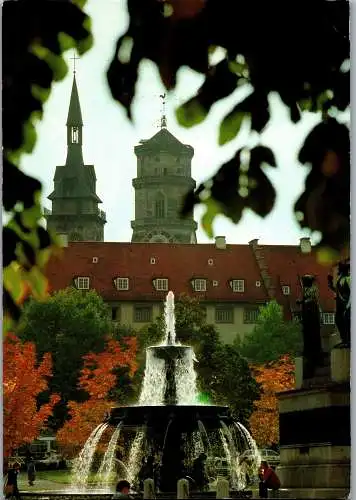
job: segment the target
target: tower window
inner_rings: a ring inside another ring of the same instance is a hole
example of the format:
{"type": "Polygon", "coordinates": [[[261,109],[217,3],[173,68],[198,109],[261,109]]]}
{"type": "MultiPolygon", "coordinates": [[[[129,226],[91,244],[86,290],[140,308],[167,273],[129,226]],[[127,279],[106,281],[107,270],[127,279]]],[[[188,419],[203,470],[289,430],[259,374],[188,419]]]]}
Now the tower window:
{"type": "Polygon", "coordinates": [[[322,314],[322,320],[323,324],[327,324],[331,325],[335,324],[335,314],[331,312],[332,313],[328,312],[322,314]]]}
{"type": "Polygon", "coordinates": [[[158,218],[164,218],[165,216],[165,200],[162,198],[157,198],[155,202],[155,217],[158,218]]]}
{"type": "Polygon", "coordinates": [[[234,323],[234,308],[231,306],[220,306],[215,309],[215,322],[218,323],[234,323]]]}
{"type": "Polygon", "coordinates": [[[90,287],[90,278],[88,277],[79,277],[77,278],[76,278],[75,282],[77,289],[82,290],[88,290],[90,287]]]}
{"type": "Polygon", "coordinates": [[[71,140],[72,144],[78,144],[79,142],[79,131],[78,127],[72,127],[71,130],[71,140]]]}
{"type": "Polygon", "coordinates": [[[247,324],[252,324],[256,323],[259,315],[259,308],[249,307],[244,309],[244,323],[247,324]]]}
{"type": "Polygon", "coordinates": [[[134,322],[140,322],[147,323],[152,321],[152,308],[151,306],[141,305],[134,305],[134,322]]]}
{"type": "Polygon", "coordinates": [[[206,279],[196,279],[194,280],[193,281],[193,286],[195,291],[205,292],[206,290],[206,279]]]}
{"type": "Polygon", "coordinates": [[[119,277],[114,280],[117,290],[121,291],[125,290],[129,290],[129,278],[125,277],[119,277]]]}
{"type": "Polygon", "coordinates": [[[158,279],[154,280],[156,290],[159,291],[168,291],[168,279],[166,278],[156,278],[158,279]]]}
{"type": "Polygon", "coordinates": [[[230,282],[230,286],[231,286],[233,292],[243,293],[244,291],[244,280],[240,279],[235,279],[230,282]]]}

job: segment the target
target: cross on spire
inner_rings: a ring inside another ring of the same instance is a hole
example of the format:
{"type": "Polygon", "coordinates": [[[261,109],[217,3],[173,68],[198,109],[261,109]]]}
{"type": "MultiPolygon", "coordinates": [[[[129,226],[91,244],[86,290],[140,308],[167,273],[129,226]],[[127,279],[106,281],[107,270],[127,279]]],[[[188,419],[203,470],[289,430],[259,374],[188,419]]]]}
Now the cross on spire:
{"type": "Polygon", "coordinates": [[[76,60],[79,60],[79,57],[76,57],[75,52],[72,58],[69,58],[74,61],[73,64],[73,72],[75,75],[76,71],[76,60]]]}
{"type": "Polygon", "coordinates": [[[161,125],[161,129],[164,128],[166,128],[167,124],[166,113],[166,107],[165,109],[166,101],[166,93],[163,94],[159,96],[162,100],[162,108],[161,125]]]}

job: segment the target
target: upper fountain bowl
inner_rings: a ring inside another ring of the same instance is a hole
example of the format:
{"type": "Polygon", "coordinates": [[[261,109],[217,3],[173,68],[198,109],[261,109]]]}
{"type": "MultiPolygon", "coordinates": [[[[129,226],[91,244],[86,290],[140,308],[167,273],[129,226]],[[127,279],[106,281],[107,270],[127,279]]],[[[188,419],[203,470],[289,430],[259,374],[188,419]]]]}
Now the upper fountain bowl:
{"type": "Polygon", "coordinates": [[[193,357],[193,351],[192,347],[188,346],[176,345],[161,345],[159,346],[151,346],[147,348],[147,351],[152,353],[155,358],[162,359],[167,360],[165,361],[172,360],[181,359],[191,354],[193,357]]]}

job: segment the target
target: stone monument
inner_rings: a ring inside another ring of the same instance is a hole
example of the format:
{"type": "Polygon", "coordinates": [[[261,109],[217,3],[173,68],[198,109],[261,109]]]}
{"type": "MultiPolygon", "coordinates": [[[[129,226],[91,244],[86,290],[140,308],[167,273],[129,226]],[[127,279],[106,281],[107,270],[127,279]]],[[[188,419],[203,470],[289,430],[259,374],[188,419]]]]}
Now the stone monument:
{"type": "Polygon", "coordinates": [[[328,280],[336,294],[336,306],[337,324],[342,342],[327,352],[323,352],[320,331],[320,316],[318,302],[318,292],[315,279],[312,275],[304,275],[301,280],[303,296],[299,302],[302,308],[302,319],[304,346],[302,357],[296,359],[296,389],[279,394],[280,434],[280,451],[281,461],[277,471],[281,481],[280,496],[284,498],[345,498],[350,490],[350,326],[350,291],[350,277],[349,266],[339,264],[337,278],[335,284],[328,280]]]}

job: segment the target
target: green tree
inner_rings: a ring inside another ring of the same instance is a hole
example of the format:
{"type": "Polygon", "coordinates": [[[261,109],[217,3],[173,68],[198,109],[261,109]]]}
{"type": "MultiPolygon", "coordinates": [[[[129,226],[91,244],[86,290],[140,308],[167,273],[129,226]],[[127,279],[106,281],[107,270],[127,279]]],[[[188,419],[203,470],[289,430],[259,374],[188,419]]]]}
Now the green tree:
{"type": "Polygon", "coordinates": [[[52,424],[54,428],[58,428],[64,421],[67,415],[67,401],[71,400],[78,401],[85,399],[86,395],[77,388],[78,378],[80,371],[83,366],[83,355],[92,352],[100,352],[104,350],[106,338],[110,332],[111,324],[108,308],[100,296],[94,291],[84,292],[71,288],[57,292],[42,302],[31,299],[25,306],[18,329],[18,336],[25,341],[32,341],[36,344],[39,360],[45,352],[50,352],[53,360],[53,376],[49,382],[49,392],[60,394],[62,399],[55,409],[52,424]]]}
{"type": "MultiPolygon", "coordinates": [[[[176,300],[175,306],[176,324],[176,339],[183,344],[191,345],[194,349],[198,361],[195,365],[197,376],[198,389],[202,398],[207,398],[211,403],[228,405],[235,417],[245,425],[248,425],[248,421],[253,409],[253,402],[259,398],[259,387],[252,376],[247,362],[240,354],[237,346],[224,345],[220,340],[218,332],[214,326],[206,323],[204,310],[197,299],[182,295],[176,300]]],[[[164,331],[164,320],[163,315],[149,326],[151,338],[163,339],[164,331]]]]}
{"type": "Polygon", "coordinates": [[[302,336],[301,325],[298,320],[292,320],[288,321],[284,319],[282,307],[273,299],[266,305],[261,307],[257,322],[252,332],[245,336],[239,347],[241,354],[251,362],[261,364],[267,362],[274,361],[287,354],[293,356],[301,352],[302,346],[302,336]]]}

